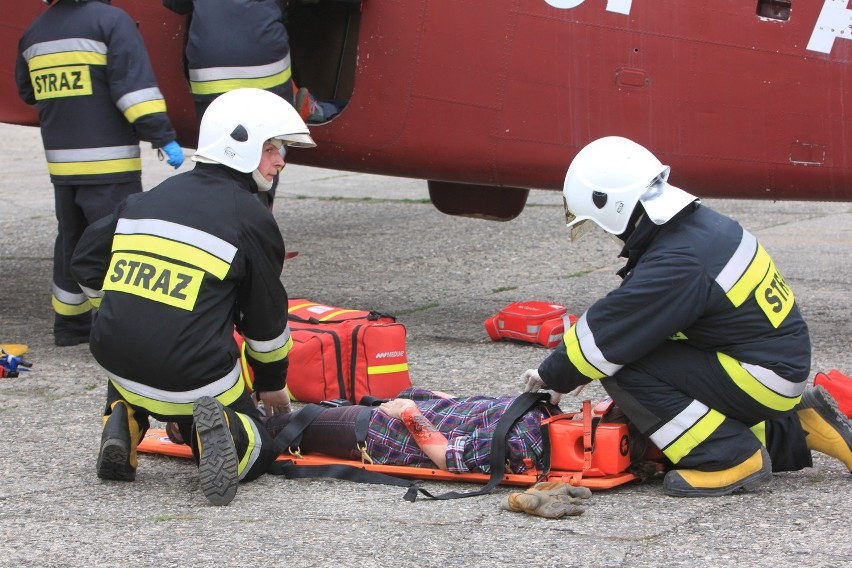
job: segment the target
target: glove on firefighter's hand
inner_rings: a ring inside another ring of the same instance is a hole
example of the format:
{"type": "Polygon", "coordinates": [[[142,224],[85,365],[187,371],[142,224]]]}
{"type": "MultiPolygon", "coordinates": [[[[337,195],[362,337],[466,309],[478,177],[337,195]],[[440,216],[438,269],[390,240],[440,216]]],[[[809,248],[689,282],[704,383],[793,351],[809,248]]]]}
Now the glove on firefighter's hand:
{"type": "Polygon", "coordinates": [[[167,155],[167,163],[176,169],[180,167],[184,160],[184,154],[182,149],[176,141],[172,141],[163,146],[162,150],[167,155]]]}
{"type": "Polygon", "coordinates": [[[536,369],[530,369],[525,371],[521,377],[522,382],[523,392],[536,392],[545,386],[544,383],[536,369]]]}
{"type": "MultiPolygon", "coordinates": [[[[536,369],[529,369],[521,376],[523,392],[537,392],[546,386],[536,369]]],[[[562,396],[562,394],[551,390],[547,390],[550,394],[550,403],[558,406],[562,396]]]]}

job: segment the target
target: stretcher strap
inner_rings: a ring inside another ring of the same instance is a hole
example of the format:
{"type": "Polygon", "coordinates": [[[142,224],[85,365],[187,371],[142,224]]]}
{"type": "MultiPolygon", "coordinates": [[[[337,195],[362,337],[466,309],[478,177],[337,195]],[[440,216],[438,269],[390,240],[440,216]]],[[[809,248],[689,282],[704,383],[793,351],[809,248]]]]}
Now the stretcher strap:
{"type": "Polygon", "coordinates": [[[275,437],[274,441],[276,454],[281,454],[297,448],[301,442],[303,431],[326,409],[319,405],[309,404],[293,415],[293,417],[284,429],[275,437]]]}
{"type": "MultiPolygon", "coordinates": [[[[273,463],[269,473],[283,475],[289,479],[325,477],[367,483],[409,487],[403,499],[411,502],[415,501],[418,493],[435,500],[445,500],[483,495],[489,493],[499,484],[503,477],[506,459],[506,440],[509,432],[518,419],[540,402],[551,396],[547,393],[524,393],[512,402],[498,422],[493,435],[490,459],[490,478],[486,485],[478,490],[462,492],[453,491],[437,495],[432,494],[420,486],[418,481],[411,481],[349,465],[305,466],[295,465],[291,460],[279,460],[273,463]]],[[[276,438],[276,443],[282,445],[287,442],[284,433],[290,428],[288,436],[296,435],[301,439],[301,433],[319,413],[300,419],[296,417],[276,438]],[[300,425],[291,429],[290,426],[297,421],[300,425]]]]}

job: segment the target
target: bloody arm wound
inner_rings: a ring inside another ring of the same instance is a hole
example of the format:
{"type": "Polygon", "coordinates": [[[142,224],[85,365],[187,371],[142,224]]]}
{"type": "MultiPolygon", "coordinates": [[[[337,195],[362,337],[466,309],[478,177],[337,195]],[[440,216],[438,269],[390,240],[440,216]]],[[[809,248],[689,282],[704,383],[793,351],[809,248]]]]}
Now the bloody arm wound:
{"type": "Polygon", "coordinates": [[[412,400],[404,399],[395,399],[379,406],[381,410],[392,417],[401,419],[416,443],[426,455],[440,470],[448,470],[446,455],[448,444],[447,438],[421,413],[412,400]]]}

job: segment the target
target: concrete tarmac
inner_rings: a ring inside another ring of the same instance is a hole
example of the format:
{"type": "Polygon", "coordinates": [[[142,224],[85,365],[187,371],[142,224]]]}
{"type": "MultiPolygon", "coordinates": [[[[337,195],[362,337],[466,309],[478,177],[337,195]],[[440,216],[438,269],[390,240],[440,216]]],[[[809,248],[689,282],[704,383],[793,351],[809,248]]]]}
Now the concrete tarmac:
{"type": "MultiPolygon", "coordinates": [[[[86,346],[60,348],[53,346],[50,289],[55,223],[53,197],[37,129],[0,125],[0,322],[0,343],[28,343],[32,371],[0,382],[0,566],[316,566],[445,567],[449,566],[718,567],[852,566],[852,544],[849,528],[852,477],[841,462],[816,453],[812,469],[776,475],[770,491],[710,499],[678,499],[664,496],[660,479],[595,493],[583,516],[550,520],[500,510],[498,504],[512,489],[500,486],[491,495],[451,501],[402,501],[402,489],[332,480],[289,480],[272,475],[242,486],[229,507],[211,507],[199,489],[196,467],[188,460],[141,454],[135,483],[100,481],[94,473],[106,384],[86,346]]],[[[533,191],[526,210],[515,221],[503,223],[444,216],[429,203],[425,182],[293,166],[286,167],[275,213],[289,250],[300,254],[286,262],[282,279],[291,297],[303,297],[333,305],[391,312],[407,327],[411,377],[415,385],[462,395],[516,393],[522,371],[536,367],[549,351],[527,344],[489,341],[482,322],[511,301],[538,299],[561,303],[577,315],[618,284],[618,247],[599,231],[572,245],[563,224],[560,193],[533,191]]],[[[852,203],[705,200],[706,204],[736,218],[761,240],[790,284],[810,327],[813,346],[812,373],[836,368],[852,374],[852,306],[849,301],[852,272],[852,203]]],[[[144,143],[144,187],[149,188],[174,172],[144,143]]],[[[470,484],[425,482],[431,492],[472,489],[470,484]]],[[[605,393],[593,384],[582,395],[597,400],[605,393]]],[[[579,400],[565,399],[563,410],[579,409],[579,400]]],[[[189,159],[178,172],[192,168],[189,159]]]]}

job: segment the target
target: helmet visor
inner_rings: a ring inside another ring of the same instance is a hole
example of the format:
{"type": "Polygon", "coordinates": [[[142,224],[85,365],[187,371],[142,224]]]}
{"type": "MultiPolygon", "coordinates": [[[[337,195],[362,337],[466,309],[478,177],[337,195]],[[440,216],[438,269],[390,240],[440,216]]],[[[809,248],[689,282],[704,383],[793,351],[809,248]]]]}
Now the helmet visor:
{"type": "Polygon", "coordinates": [[[297,147],[310,148],[316,147],[316,143],[309,134],[297,133],[293,133],[291,134],[284,134],[274,137],[283,141],[285,145],[297,147]]]}
{"type": "Polygon", "coordinates": [[[573,243],[594,226],[594,223],[589,223],[589,219],[585,219],[577,221],[577,216],[568,207],[567,201],[563,194],[563,203],[565,214],[565,221],[570,230],[570,239],[573,243]]]}

